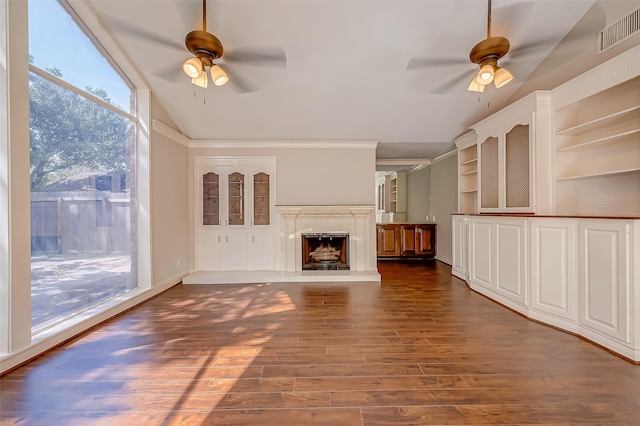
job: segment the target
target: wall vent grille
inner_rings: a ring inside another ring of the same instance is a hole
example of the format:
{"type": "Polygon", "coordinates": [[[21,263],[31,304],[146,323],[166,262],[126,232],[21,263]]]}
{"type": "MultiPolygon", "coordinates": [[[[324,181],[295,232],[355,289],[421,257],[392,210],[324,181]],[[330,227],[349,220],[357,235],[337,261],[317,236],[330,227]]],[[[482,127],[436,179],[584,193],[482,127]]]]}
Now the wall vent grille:
{"type": "Polygon", "coordinates": [[[615,46],[620,43],[636,34],[640,33],[640,8],[638,8],[621,19],[602,30],[598,34],[598,40],[597,53],[600,54],[615,46]]]}

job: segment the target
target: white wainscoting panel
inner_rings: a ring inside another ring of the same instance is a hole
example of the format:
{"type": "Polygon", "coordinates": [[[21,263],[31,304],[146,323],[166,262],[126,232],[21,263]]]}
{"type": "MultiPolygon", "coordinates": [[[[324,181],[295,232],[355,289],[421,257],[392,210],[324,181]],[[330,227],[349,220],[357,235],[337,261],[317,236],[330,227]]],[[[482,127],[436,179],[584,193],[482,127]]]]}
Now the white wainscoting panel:
{"type": "Polygon", "coordinates": [[[470,279],[472,284],[476,284],[491,289],[494,287],[495,255],[495,245],[493,241],[493,232],[494,224],[492,220],[478,217],[474,217],[471,223],[471,246],[472,246],[470,262],[470,279]]]}
{"type": "Polygon", "coordinates": [[[453,236],[452,243],[452,253],[453,257],[452,262],[452,274],[462,279],[467,279],[466,255],[467,247],[465,223],[469,221],[467,217],[459,215],[452,215],[452,232],[453,236]]]}
{"type": "MultiPolygon", "coordinates": [[[[574,330],[576,324],[566,323],[559,324],[553,317],[557,317],[577,322],[576,305],[577,248],[576,220],[544,219],[531,220],[531,310],[552,315],[548,320],[553,324],[574,330]]],[[[541,319],[536,312],[532,312],[532,316],[541,319]]]]}
{"type": "Polygon", "coordinates": [[[527,227],[527,221],[518,219],[503,219],[495,225],[497,246],[497,274],[495,286],[497,292],[511,300],[526,306],[527,298],[526,255],[527,251],[527,239],[526,235],[527,227]]]}
{"type": "Polygon", "coordinates": [[[579,223],[580,241],[580,325],[625,342],[630,342],[630,320],[627,316],[630,312],[628,304],[631,303],[630,290],[629,262],[630,226],[628,222],[613,223],[609,221],[595,220],[584,220],[579,223]]]}

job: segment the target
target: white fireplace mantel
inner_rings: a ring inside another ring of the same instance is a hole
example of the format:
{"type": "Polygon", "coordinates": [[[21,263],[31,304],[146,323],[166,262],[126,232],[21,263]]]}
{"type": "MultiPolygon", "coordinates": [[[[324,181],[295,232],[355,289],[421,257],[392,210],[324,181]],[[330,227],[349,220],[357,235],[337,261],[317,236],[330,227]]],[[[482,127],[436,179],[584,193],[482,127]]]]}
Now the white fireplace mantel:
{"type": "Polygon", "coordinates": [[[280,246],[280,271],[297,272],[302,271],[302,233],[349,233],[349,248],[350,266],[352,271],[377,271],[376,260],[375,219],[375,205],[324,205],[322,206],[276,206],[280,221],[280,233],[281,237],[280,246]]]}

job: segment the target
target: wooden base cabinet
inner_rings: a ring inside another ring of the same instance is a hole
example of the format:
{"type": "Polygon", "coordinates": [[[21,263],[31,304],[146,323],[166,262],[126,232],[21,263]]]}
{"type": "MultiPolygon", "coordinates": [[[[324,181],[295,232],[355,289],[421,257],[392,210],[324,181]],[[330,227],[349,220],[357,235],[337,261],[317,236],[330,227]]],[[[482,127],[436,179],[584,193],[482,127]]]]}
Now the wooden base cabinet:
{"type": "Polygon", "coordinates": [[[377,225],[377,256],[382,257],[386,256],[389,257],[396,257],[400,255],[400,245],[399,230],[397,225],[389,224],[384,225],[377,225]]]}
{"type": "Polygon", "coordinates": [[[453,274],[466,280],[471,288],[528,317],[582,336],[632,361],[640,362],[640,219],[624,219],[569,217],[518,217],[499,215],[453,215],[453,274]]]}
{"type": "Polygon", "coordinates": [[[436,253],[436,224],[420,224],[397,223],[393,224],[377,224],[377,253],[378,257],[419,258],[428,258],[435,257],[436,253]]]}

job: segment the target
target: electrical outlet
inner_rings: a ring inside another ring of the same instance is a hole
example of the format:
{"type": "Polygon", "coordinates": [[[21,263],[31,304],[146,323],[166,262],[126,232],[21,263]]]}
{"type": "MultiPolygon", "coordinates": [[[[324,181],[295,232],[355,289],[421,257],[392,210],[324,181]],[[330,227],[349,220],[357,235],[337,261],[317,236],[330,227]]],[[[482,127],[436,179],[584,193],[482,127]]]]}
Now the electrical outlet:
{"type": "Polygon", "coordinates": [[[608,201],[606,196],[604,196],[600,198],[598,204],[598,208],[603,209],[607,209],[608,207],[608,201]]]}
{"type": "Polygon", "coordinates": [[[436,217],[434,216],[432,216],[432,221],[435,222],[436,221],[436,217]]]}
{"type": "Polygon", "coordinates": [[[181,263],[181,260],[179,259],[177,259],[176,263],[177,267],[180,267],[181,263]]]}

